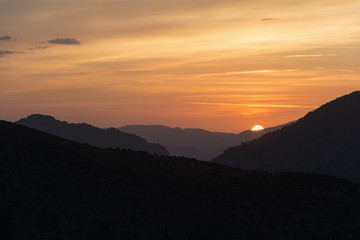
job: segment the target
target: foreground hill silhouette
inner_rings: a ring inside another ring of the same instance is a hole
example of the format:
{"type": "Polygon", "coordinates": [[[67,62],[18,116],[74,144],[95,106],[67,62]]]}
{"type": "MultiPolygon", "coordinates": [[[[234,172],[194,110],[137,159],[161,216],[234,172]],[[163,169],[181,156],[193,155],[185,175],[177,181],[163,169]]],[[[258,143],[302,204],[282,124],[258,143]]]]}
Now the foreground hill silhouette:
{"type": "Polygon", "coordinates": [[[246,171],[189,159],[151,155],[144,152],[98,148],[59,138],[40,131],[0,120],[0,239],[80,239],[108,240],[119,239],[194,239],[198,240],[221,239],[268,239],[342,239],[357,240],[360,235],[360,195],[356,184],[328,176],[297,173],[270,174],[246,171]]]}
{"type": "Polygon", "coordinates": [[[82,143],[87,143],[94,146],[101,147],[110,147],[143,151],[164,155],[168,155],[167,149],[159,144],[150,143],[141,137],[136,135],[122,132],[114,128],[102,129],[85,123],[79,124],[70,124],[64,121],[60,121],[51,116],[38,114],[34,114],[19,120],[15,123],[33,128],[68,139],[82,143]]]}
{"type": "Polygon", "coordinates": [[[226,165],[239,167],[245,169],[255,169],[273,171],[299,171],[329,174],[358,182],[360,181],[360,92],[357,91],[332,101],[309,113],[295,123],[285,127],[280,130],[264,135],[258,139],[227,150],[213,161],[226,165]]]}
{"type": "Polygon", "coordinates": [[[199,159],[200,160],[205,160],[209,161],[222,153],[229,147],[238,145],[243,142],[252,140],[257,138],[268,132],[276,130],[284,126],[284,125],[264,129],[264,130],[255,132],[248,130],[238,134],[219,132],[212,132],[201,129],[185,128],[172,128],[161,125],[129,125],[118,128],[121,131],[135,134],[144,138],[148,141],[161,144],[166,147],[170,154],[174,156],[182,156],[199,159]]]}

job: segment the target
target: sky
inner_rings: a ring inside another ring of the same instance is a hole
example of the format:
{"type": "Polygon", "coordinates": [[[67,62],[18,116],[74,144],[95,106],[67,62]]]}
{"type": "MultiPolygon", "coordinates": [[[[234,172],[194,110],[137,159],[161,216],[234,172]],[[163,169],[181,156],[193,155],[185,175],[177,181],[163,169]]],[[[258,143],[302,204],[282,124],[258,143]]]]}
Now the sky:
{"type": "Polygon", "coordinates": [[[360,89],[360,0],[305,0],[301,1],[279,0],[135,0],[0,0],[0,119],[14,121],[34,113],[46,114],[70,122],[86,122],[99,127],[117,127],[133,124],[160,124],[173,127],[202,128],[213,131],[240,132],[258,124],[269,127],[296,120],[325,103],[343,95],[360,89]]]}

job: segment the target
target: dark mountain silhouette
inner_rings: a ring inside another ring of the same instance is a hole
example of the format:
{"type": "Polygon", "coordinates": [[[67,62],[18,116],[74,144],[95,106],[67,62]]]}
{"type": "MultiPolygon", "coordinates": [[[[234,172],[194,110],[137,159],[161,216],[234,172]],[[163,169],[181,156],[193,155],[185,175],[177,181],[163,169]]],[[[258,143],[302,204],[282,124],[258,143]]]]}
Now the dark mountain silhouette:
{"type": "Polygon", "coordinates": [[[271,174],[247,171],[189,159],[154,155],[126,150],[98,148],[59,138],[40,131],[0,120],[0,229],[1,239],[26,239],[31,240],[54,239],[92,239],[96,240],[131,239],[209,240],[214,239],[265,239],[269,240],[276,239],[340,239],[357,240],[360,235],[360,196],[358,185],[329,176],[299,173],[281,173],[271,174]]]}
{"type": "Polygon", "coordinates": [[[246,169],[255,169],[273,171],[299,171],[329,174],[358,182],[360,181],[360,92],[358,91],[334,100],[309,113],[298,121],[277,131],[264,135],[258,139],[227,150],[213,161],[230,166],[234,166],[246,169]]]}
{"type": "Polygon", "coordinates": [[[103,129],[84,123],[78,124],[68,123],[64,121],[60,121],[51,116],[38,114],[34,114],[19,120],[15,123],[43,131],[64,138],[82,143],[87,143],[94,146],[101,147],[110,147],[144,151],[161,155],[168,155],[167,149],[159,144],[150,143],[141,137],[136,135],[122,132],[114,128],[103,129]]]}
{"type": "Polygon", "coordinates": [[[199,159],[200,160],[210,160],[222,153],[229,147],[238,145],[243,142],[252,140],[257,138],[268,132],[278,129],[284,126],[284,125],[264,129],[264,130],[255,132],[248,130],[238,134],[218,132],[212,132],[201,129],[181,128],[172,128],[161,125],[130,125],[117,128],[121,131],[135,134],[142,137],[151,142],[158,143],[165,146],[171,155],[176,156],[182,156],[199,159]]]}

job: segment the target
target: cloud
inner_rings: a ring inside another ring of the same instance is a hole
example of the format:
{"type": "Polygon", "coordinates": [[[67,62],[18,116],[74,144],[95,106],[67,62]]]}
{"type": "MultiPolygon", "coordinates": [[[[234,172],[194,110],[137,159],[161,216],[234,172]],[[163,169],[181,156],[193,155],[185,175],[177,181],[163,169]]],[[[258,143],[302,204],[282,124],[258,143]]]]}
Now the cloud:
{"type": "Polygon", "coordinates": [[[316,57],[335,57],[339,55],[335,54],[298,54],[296,55],[288,55],[284,57],[289,58],[301,58],[316,57]]]}
{"type": "Polygon", "coordinates": [[[24,52],[10,51],[4,51],[0,50],[0,57],[3,57],[7,55],[10,55],[18,53],[22,53],[24,52]]]}
{"type": "Polygon", "coordinates": [[[13,37],[9,36],[2,36],[1,38],[0,36],[0,41],[9,41],[13,39],[13,37]]]}
{"type": "Polygon", "coordinates": [[[265,18],[261,19],[261,21],[274,21],[276,19],[272,18],[265,18]]]}
{"type": "Polygon", "coordinates": [[[35,47],[29,48],[27,49],[29,50],[41,50],[46,49],[52,47],[48,45],[40,45],[35,47]]]}
{"type": "Polygon", "coordinates": [[[53,39],[48,41],[48,43],[52,44],[56,44],[73,45],[77,45],[81,44],[80,41],[77,40],[73,38],[56,38],[58,39],[53,39]]]}
{"type": "Polygon", "coordinates": [[[266,69],[262,70],[257,70],[239,71],[226,72],[212,73],[203,73],[199,75],[206,76],[216,76],[233,75],[250,74],[258,74],[275,73],[291,72],[295,72],[299,70],[297,69],[283,69],[277,70],[269,69],[266,69]]]}
{"type": "Polygon", "coordinates": [[[275,108],[316,108],[319,106],[311,105],[301,105],[277,104],[251,104],[233,103],[227,103],[209,102],[195,102],[192,104],[202,105],[227,106],[237,106],[252,107],[256,107],[275,108]]]}

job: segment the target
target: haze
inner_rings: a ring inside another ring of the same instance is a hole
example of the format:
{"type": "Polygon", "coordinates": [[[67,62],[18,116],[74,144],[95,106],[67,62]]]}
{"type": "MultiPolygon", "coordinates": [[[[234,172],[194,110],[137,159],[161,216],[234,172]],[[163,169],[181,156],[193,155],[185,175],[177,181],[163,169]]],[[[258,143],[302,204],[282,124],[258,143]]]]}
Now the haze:
{"type": "Polygon", "coordinates": [[[160,124],[183,127],[199,127],[215,131],[239,132],[258,124],[268,127],[285,123],[296,119],[325,102],[360,88],[360,2],[356,0],[307,0],[301,1],[279,0],[268,1],[160,0],[115,1],[109,0],[65,1],[53,0],[0,0],[0,119],[14,121],[32,113],[48,114],[72,122],[86,122],[102,127],[136,124],[160,124]]]}

